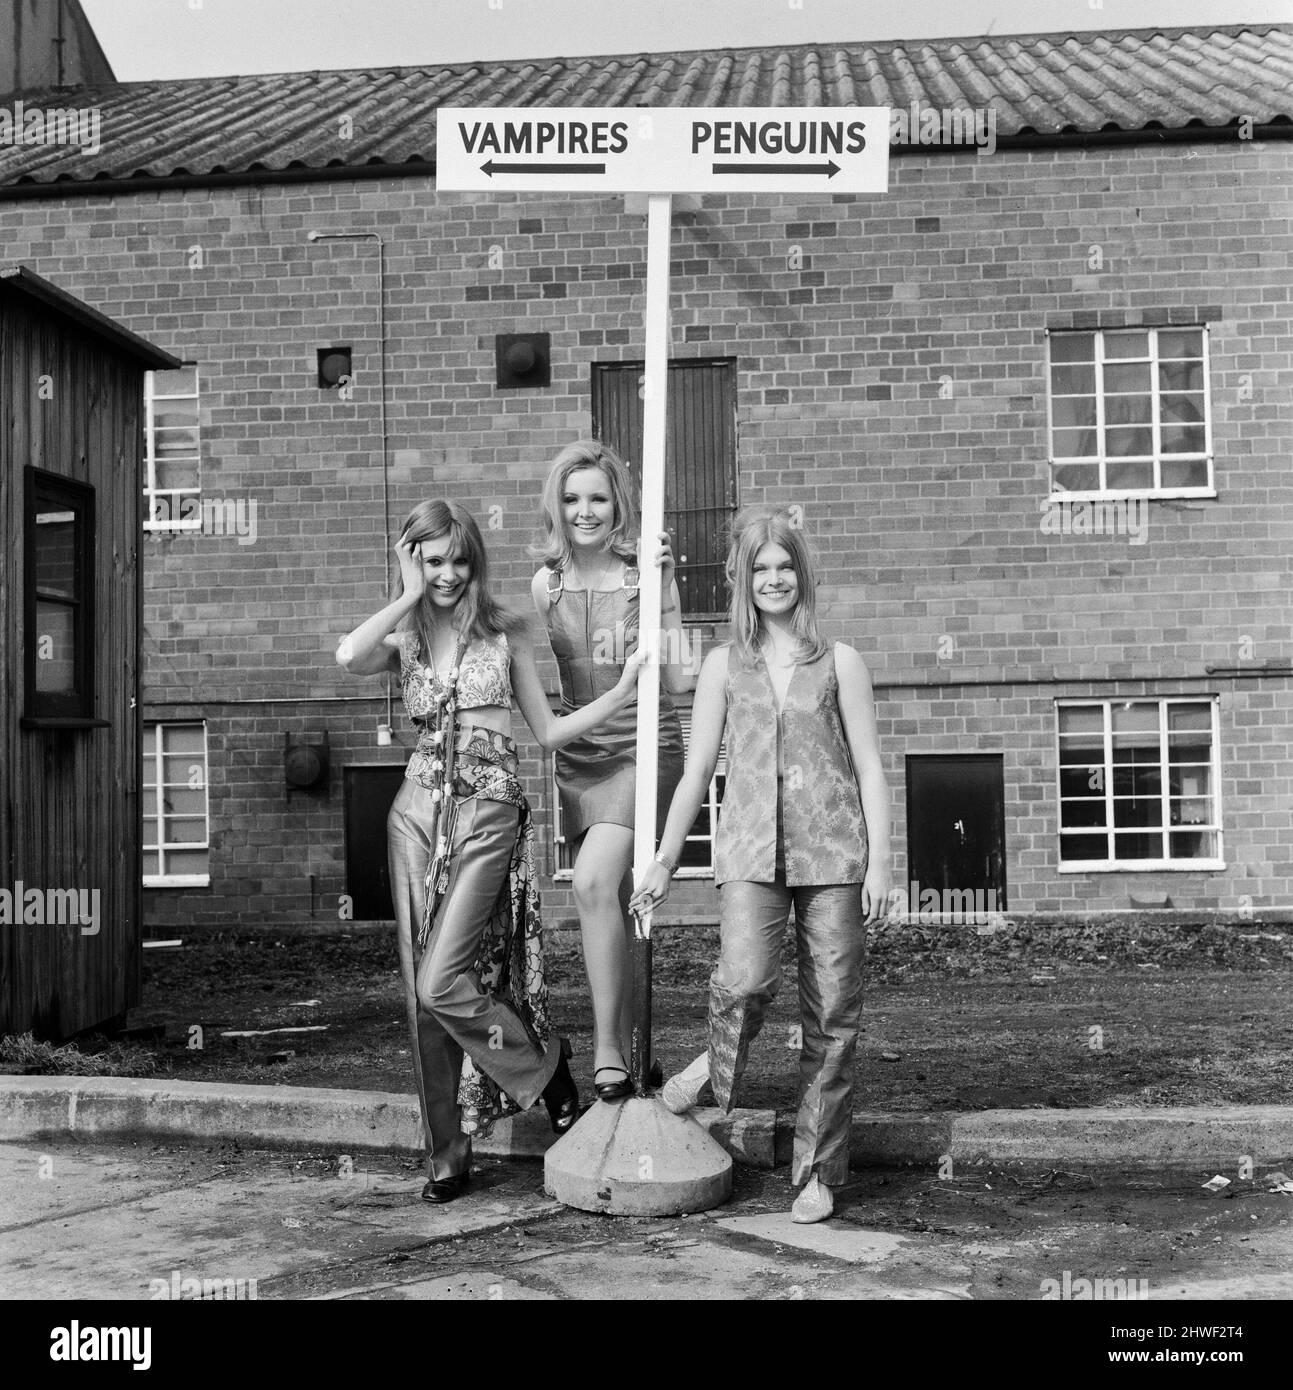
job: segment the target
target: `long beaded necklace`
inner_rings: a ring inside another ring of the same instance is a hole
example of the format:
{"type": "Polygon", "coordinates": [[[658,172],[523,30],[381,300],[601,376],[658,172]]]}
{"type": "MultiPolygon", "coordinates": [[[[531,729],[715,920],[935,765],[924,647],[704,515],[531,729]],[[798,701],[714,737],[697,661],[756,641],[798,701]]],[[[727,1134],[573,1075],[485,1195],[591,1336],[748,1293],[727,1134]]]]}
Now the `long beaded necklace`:
{"type": "Polygon", "coordinates": [[[433,819],[430,838],[436,847],[425,877],[426,905],[418,936],[418,951],[425,949],[437,907],[448,887],[451,848],[457,813],[457,804],[450,794],[454,774],[456,719],[458,704],[458,683],[461,664],[467,645],[465,636],[459,636],[451,667],[437,693],[437,702],[431,739],[435,753],[431,764],[433,819]]]}

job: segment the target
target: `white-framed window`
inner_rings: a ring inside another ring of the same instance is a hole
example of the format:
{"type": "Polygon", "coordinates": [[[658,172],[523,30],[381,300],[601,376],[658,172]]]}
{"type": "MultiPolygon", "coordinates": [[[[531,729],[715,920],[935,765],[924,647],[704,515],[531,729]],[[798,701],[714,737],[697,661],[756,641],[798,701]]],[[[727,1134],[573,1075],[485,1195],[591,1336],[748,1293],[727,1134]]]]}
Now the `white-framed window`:
{"type": "Polygon", "coordinates": [[[207,886],[209,882],[209,838],[208,763],[205,723],[146,723],[143,742],[143,886],[207,886]]]}
{"type": "MultiPolygon", "coordinates": [[[[713,842],[718,819],[718,811],[726,781],[726,742],[720,746],[719,756],[706,798],[687,836],[674,878],[695,879],[712,878],[714,873],[713,842]]],[[[555,766],[552,775],[552,794],[555,859],[554,879],[569,881],[573,875],[574,854],[562,831],[560,796],[556,783],[555,766]]],[[[690,711],[678,710],[685,749],[689,743],[691,720],[690,711]]]]}
{"type": "Polygon", "coordinates": [[[1120,698],[1056,701],[1060,870],[1224,869],[1221,821],[1218,704],[1215,697],[1120,698]]]}
{"type": "Polygon", "coordinates": [[[198,369],[196,364],[186,364],[179,369],[145,373],[145,435],[144,528],[149,531],[180,531],[201,529],[201,454],[198,369]]]}
{"type": "Polygon", "coordinates": [[[1107,495],[1215,496],[1212,453],[1207,328],[1199,325],[1149,328],[1048,330],[1048,425],[1052,494],[1094,498],[1107,495]]]}

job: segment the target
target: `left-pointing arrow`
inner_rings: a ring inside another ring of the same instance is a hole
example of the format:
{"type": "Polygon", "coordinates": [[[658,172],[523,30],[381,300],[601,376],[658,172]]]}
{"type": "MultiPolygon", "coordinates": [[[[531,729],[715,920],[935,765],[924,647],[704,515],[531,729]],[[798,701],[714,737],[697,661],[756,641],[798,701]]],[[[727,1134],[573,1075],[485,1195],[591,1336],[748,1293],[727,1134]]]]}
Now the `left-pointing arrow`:
{"type": "Polygon", "coordinates": [[[602,174],[606,173],[606,164],[599,163],[501,163],[490,160],[481,166],[482,171],[491,177],[495,174],[586,174],[591,173],[602,174]]]}
{"type": "Polygon", "coordinates": [[[736,175],[764,174],[769,175],[808,175],[833,177],[841,169],[832,161],[823,164],[748,163],[712,164],[713,174],[736,175]]]}

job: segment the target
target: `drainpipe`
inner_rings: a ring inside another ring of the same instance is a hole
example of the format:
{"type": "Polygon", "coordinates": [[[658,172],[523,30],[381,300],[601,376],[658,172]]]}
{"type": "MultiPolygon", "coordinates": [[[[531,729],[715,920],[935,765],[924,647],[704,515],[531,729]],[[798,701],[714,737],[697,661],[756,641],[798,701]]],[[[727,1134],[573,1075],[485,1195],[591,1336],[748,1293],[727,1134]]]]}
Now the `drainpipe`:
{"type": "MultiPolygon", "coordinates": [[[[389,542],[390,527],[389,498],[389,458],[386,395],[386,331],[384,243],[379,234],[373,231],[325,232],[312,230],[307,233],[307,241],[314,242],[325,240],[370,239],[376,241],[378,247],[379,323],[379,381],[380,427],[382,458],[382,529],[386,557],[385,580],[381,600],[384,605],[393,585],[389,542]]],[[[386,724],[393,728],[392,679],[389,672],[386,677],[386,724]]]]}

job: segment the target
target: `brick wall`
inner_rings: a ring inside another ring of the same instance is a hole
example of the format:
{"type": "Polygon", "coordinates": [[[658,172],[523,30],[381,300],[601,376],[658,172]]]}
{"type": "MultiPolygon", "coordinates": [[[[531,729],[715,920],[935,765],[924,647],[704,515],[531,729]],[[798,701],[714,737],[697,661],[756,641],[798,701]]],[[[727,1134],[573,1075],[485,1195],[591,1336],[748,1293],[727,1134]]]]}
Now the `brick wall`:
{"type": "MultiPolygon", "coordinates": [[[[877,682],[882,746],[894,793],[895,876],[904,878],[903,758],[907,752],[1001,751],[1005,755],[1008,870],[1012,910],[1128,907],[1130,892],[1168,891],[1177,905],[1225,909],[1247,894],[1258,907],[1288,903],[1293,887],[1289,677],[1218,678],[1204,667],[1288,663],[1293,501],[1288,407],[1276,384],[1291,368],[1283,206],[1292,153],[1283,143],[918,156],[894,160],[888,195],[820,200],[710,196],[674,216],[672,320],[675,355],[737,357],[740,499],[800,505],[822,558],[825,629],[866,654],[877,682]],[[1209,321],[1217,499],[1151,503],[1148,538],[1048,536],[1038,522],[1046,490],[1046,327],[1198,321],[1209,321]],[[1227,870],[1219,873],[1057,873],[1053,699],[1114,691],[1220,695],[1227,870]]],[[[205,494],[256,501],[256,537],[166,535],[146,547],[145,717],[206,714],[212,753],[212,888],[145,894],[154,924],[307,917],[311,873],[317,901],[344,891],[340,766],[374,759],[378,703],[310,705],[321,697],[381,695],[382,681],[349,678],[332,661],[336,640],[384,600],[387,533],[418,499],[447,492],[493,522],[486,535],[498,591],[524,609],[539,484],[556,449],[589,430],[590,363],[640,357],[646,220],[619,197],[437,194],[419,181],[378,180],[0,203],[6,253],[201,368],[205,494]],[[500,393],[493,384],[493,334],[520,330],[552,333],[552,389],[500,393]],[[330,795],[283,799],[282,732],[327,726],[333,749],[330,795]],[[385,241],[389,504],[383,517],[377,245],[371,241],[307,242],[310,231],[377,231],[385,241]],[[316,348],[351,345],[357,378],[351,401],[315,386],[316,348]]],[[[681,885],[674,900],[683,913],[713,908],[708,885],[681,885]]],[[[531,742],[526,772],[546,828],[547,783],[531,742]]],[[[569,916],[569,892],[558,884],[546,893],[550,914],[569,916]]],[[[541,676],[555,689],[555,668],[540,640],[541,676]]]]}

